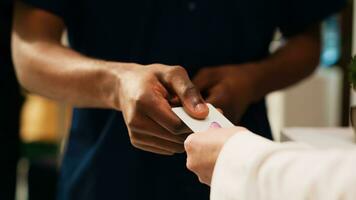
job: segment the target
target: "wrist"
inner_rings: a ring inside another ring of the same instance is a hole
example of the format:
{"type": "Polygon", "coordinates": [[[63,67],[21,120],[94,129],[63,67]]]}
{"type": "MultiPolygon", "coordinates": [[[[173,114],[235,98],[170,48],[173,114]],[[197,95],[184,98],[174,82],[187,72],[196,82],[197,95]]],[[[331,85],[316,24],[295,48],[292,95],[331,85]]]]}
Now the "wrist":
{"type": "Polygon", "coordinates": [[[263,82],[261,78],[264,76],[262,75],[261,74],[261,68],[264,66],[259,66],[262,64],[258,63],[250,63],[248,64],[243,65],[245,66],[241,66],[241,70],[245,73],[246,80],[245,78],[245,84],[247,89],[247,93],[246,95],[249,100],[250,103],[253,103],[258,101],[264,96],[261,93],[259,84],[263,82]]]}
{"type": "Polygon", "coordinates": [[[121,111],[122,106],[121,105],[120,97],[123,92],[122,85],[128,75],[129,74],[140,66],[139,64],[131,63],[108,62],[105,66],[105,71],[108,82],[107,80],[108,93],[105,96],[105,101],[109,108],[121,111]]]}

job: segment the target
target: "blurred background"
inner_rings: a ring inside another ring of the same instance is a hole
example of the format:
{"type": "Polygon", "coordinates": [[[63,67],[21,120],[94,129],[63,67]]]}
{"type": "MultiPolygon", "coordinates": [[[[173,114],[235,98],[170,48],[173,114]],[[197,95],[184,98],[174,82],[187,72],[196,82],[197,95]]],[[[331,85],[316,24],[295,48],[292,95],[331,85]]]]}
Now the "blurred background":
{"type": "MultiPolygon", "coordinates": [[[[350,1],[348,6],[342,13],[330,17],[323,22],[322,32],[323,44],[319,68],[313,75],[304,81],[290,88],[272,93],[268,96],[269,116],[275,139],[279,141],[281,131],[287,127],[332,127],[349,126],[349,115],[350,105],[356,105],[356,95],[350,89],[348,78],[347,67],[352,55],[356,53],[356,30],[353,30],[353,20],[356,20],[356,3],[350,1]]],[[[18,122],[13,126],[19,126],[11,130],[18,132],[19,138],[18,144],[13,138],[15,146],[18,150],[19,160],[15,159],[17,176],[15,198],[19,200],[34,199],[38,200],[45,199],[54,199],[59,166],[67,137],[71,119],[71,106],[27,93],[16,84],[10,85],[2,81],[0,86],[3,93],[2,98],[10,98],[1,102],[1,108],[11,108],[12,112],[17,112],[12,106],[16,98],[18,113],[13,115],[18,122]],[[7,95],[9,91],[17,91],[16,95],[7,95]]],[[[275,38],[270,47],[271,53],[283,45],[283,39],[277,29],[275,38]]],[[[1,120],[3,124],[8,117],[0,109],[1,120]]],[[[2,154],[8,154],[10,150],[1,147],[2,154]]],[[[0,191],[5,190],[7,186],[1,186],[0,191]]],[[[66,43],[66,38],[64,34],[62,42],[66,43]]]]}

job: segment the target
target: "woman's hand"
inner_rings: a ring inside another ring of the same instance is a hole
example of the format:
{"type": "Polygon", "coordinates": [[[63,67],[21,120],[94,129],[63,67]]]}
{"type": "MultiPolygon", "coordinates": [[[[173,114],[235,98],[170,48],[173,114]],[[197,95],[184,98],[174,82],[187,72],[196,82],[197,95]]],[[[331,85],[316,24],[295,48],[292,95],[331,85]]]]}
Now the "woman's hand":
{"type": "Polygon", "coordinates": [[[187,155],[187,160],[186,164],[188,169],[194,172],[198,177],[200,182],[210,185],[213,172],[216,161],[221,150],[224,145],[228,140],[232,136],[237,133],[246,129],[242,127],[224,128],[217,128],[220,126],[213,122],[210,129],[204,132],[196,133],[189,135],[184,144],[187,155]]]}

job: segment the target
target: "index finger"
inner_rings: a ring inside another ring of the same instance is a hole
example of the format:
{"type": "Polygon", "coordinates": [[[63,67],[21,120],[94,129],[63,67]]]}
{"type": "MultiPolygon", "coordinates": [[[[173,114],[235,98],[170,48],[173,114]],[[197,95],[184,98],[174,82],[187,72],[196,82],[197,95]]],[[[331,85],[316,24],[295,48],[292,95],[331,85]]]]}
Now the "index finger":
{"type": "Polygon", "coordinates": [[[172,110],[172,109],[168,101],[168,100],[161,96],[155,96],[150,103],[150,105],[145,107],[145,113],[148,117],[154,121],[162,127],[172,133],[178,135],[184,134],[193,132],[178,118],[178,117],[172,110]]]}

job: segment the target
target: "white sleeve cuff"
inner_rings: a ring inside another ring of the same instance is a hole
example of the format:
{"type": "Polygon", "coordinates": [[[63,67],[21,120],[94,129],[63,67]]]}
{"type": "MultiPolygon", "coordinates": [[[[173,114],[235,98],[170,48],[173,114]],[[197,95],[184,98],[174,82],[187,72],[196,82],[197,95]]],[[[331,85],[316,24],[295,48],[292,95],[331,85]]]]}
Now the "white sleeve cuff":
{"type": "Polygon", "coordinates": [[[211,199],[228,200],[244,199],[246,194],[252,194],[246,191],[249,179],[248,181],[249,174],[254,171],[253,167],[256,166],[256,162],[258,162],[259,158],[263,158],[266,153],[273,151],[273,149],[278,148],[280,145],[257,135],[249,131],[244,131],[236,134],[227,141],[223,147],[220,153],[215,166],[211,186],[211,199]]]}

